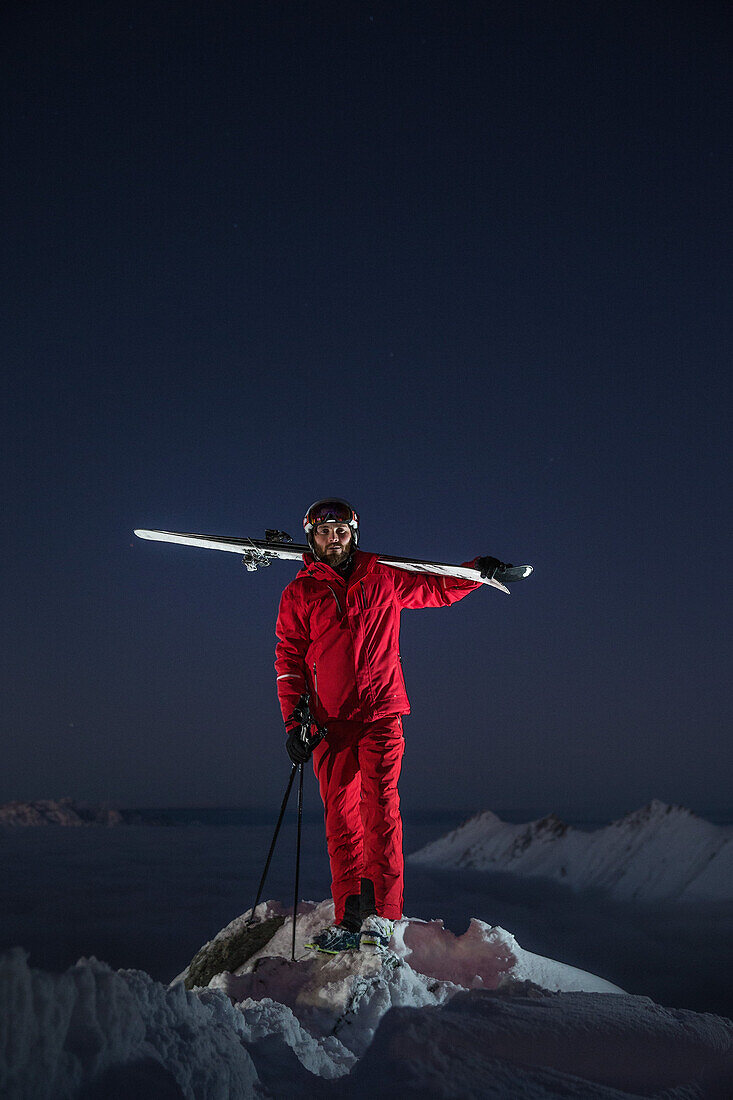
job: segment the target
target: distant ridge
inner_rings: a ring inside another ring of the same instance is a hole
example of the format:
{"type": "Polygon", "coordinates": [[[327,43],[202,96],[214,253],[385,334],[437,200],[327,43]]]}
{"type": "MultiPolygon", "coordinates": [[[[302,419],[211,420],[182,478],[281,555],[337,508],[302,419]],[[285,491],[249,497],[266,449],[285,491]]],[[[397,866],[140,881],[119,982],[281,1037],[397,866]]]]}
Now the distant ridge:
{"type": "Polygon", "coordinates": [[[269,824],[273,814],[268,810],[233,807],[206,807],[112,808],[99,804],[83,803],[66,797],[59,799],[44,799],[28,801],[12,801],[0,806],[0,827],[68,826],[73,827],[96,825],[108,826],[129,825],[162,826],[220,826],[269,824]]]}
{"type": "Polygon", "coordinates": [[[653,901],[665,899],[722,901],[733,897],[733,829],[716,826],[694,815],[690,810],[655,800],[609,825],[588,833],[573,828],[552,815],[521,825],[506,824],[489,811],[475,815],[458,828],[409,856],[409,862],[433,866],[507,872],[557,880],[577,889],[597,888],[623,900],[653,901]]]}
{"type": "Polygon", "coordinates": [[[135,821],[135,815],[130,812],[104,806],[78,803],[69,797],[56,800],[12,801],[0,806],[0,826],[18,827],[33,826],[58,826],[77,827],[93,825],[114,826],[135,821]]]}

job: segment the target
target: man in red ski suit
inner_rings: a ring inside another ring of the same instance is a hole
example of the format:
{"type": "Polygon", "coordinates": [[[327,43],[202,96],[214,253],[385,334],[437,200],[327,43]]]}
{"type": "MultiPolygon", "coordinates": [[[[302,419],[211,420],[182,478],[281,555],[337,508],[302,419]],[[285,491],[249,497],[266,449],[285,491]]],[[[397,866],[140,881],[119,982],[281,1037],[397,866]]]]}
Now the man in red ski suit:
{"type": "MultiPolygon", "coordinates": [[[[404,747],[402,716],[410,712],[399,652],[400,613],[404,609],[448,606],[482,585],[477,582],[442,576],[411,573],[380,563],[376,554],[358,551],[358,517],[347,502],[329,497],[310,507],[303,523],[312,552],[304,554],[304,565],[282,594],[277,624],[276,668],[278,695],[288,735],[288,752],[294,762],[303,763],[312,754],[300,741],[293,712],[303,692],[309,693],[312,718],[328,729],[328,737],[312,750],[313,764],[325,810],[325,827],[332,877],[335,923],[308,945],[331,953],[368,944],[381,948],[388,946],[394,921],[402,917],[403,893],[402,827],[397,787],[404,747]]],[[[487,556],[471,562],[487,576],[503,563],[487,556]]]]}

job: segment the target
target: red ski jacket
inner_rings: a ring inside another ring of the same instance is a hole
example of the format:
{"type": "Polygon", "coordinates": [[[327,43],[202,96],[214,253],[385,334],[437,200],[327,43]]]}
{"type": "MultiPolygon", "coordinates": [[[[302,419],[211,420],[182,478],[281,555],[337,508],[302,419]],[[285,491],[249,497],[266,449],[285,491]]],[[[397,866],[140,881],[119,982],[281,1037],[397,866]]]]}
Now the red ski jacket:
{"type": "Polygon", "coordinates": [[[276,668],[278,694],[284,721],[288,720],[303,691],[309,691],[313,716],[321,725],[335,719],[371,721],[390,715],[410,713],[398,645],[401,609],[448,606],[482,585],[476,582],[449,577],[412,573],[379,563],[377,554],[355,551],[354,568],[347,581],[332,567],[306,553],[303,567],[282,594],[277,624],[276,668]]]}

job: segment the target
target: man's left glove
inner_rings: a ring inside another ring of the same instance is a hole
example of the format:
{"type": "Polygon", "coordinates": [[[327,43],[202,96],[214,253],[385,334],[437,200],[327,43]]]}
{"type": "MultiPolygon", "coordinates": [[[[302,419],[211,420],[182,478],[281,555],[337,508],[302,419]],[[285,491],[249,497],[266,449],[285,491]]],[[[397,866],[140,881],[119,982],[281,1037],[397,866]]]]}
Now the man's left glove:
{"type": "Polygon", "coordinates": [[[312,747],[308,740],[303,741],[301,725],[289,729],[286,744],[286,750],[293,764],[298,765],[306,763],[310,759],[312,752],[312,747]]]}
{"type": "Polygon", "coordinates": [[[492,579],[497,571],[499,572],[511,567],[511,563],[504,563],[495,557],[491,556],[483,556],[476,559],[476,567],[480,572],[482,578],[492,579]]]}

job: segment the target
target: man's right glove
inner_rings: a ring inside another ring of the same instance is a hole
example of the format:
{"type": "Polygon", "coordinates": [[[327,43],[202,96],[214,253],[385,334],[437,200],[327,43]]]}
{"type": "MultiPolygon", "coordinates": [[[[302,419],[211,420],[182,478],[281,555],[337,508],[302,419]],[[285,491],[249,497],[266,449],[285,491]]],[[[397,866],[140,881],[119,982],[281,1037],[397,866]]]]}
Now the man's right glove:
{"type": "Polygon", "coordinates": [[[302,726],[297,726],[289,729],[286,744],[286,750],[293,764],[298,765],[306,763],[310,759],[312,752],[312,747],[308,740],[304,741],[302,735],[302,726]]]}

